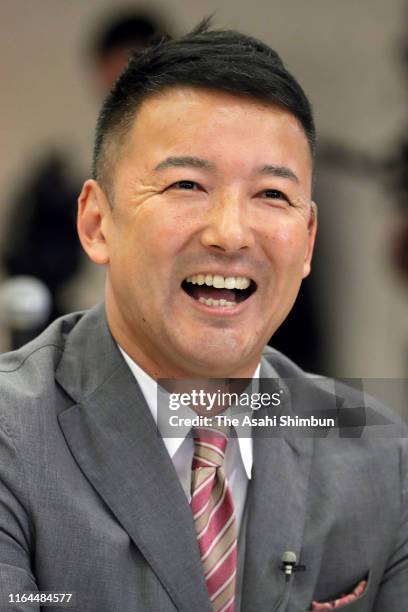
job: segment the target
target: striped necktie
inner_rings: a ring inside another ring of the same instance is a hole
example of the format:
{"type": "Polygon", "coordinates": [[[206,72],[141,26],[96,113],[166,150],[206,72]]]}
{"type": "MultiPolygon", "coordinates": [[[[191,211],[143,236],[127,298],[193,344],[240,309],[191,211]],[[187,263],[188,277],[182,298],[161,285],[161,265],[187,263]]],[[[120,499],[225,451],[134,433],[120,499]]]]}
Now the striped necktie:
{"type": "Polygon", "coordinates": [[[237,562],[237,531],[236,522],[231,491],[224,472],[223,464],[228,436],[221,431],[210,428],[192,429],[194,444],[194,453],[192,465],[192,490],[191,504],[204,574],[210,599],[214,612],[234,612],[234,607],[236,574],[237,562]]]}

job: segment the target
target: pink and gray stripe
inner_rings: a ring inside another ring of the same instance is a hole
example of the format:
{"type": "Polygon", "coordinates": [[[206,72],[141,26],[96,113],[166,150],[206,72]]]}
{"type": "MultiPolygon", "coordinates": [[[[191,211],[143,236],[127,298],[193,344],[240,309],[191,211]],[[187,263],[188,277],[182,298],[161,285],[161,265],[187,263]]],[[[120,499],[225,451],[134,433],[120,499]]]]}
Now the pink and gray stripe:
{"type": "Polygon", "coordinates": [[[224,432],[209,428],[193,429],[194,447],[194,453],[192,465],[192,490],[191,506],[193,514],[204,574],[210,599],[214,612],[234,612],[237,557],[237,530],[231,491],[226,478],[223,467],[226,446],[228,438],[224,432]]]}

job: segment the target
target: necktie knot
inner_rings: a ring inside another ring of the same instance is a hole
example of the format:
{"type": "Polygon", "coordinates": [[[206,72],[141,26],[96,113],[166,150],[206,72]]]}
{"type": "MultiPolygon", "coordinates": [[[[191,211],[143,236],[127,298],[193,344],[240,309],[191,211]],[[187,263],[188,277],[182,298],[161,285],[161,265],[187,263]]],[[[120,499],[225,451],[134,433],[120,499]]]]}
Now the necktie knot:
{"type": "Polygon", "coordinates": [[[202,467],[207,467],[218,468],[222,466],[224,461],[226,447],[228,439],[227,431],[213,428],[193,428],[192,432],[194,443],[194,453],[192,469],[196,469],[202,467]]]}

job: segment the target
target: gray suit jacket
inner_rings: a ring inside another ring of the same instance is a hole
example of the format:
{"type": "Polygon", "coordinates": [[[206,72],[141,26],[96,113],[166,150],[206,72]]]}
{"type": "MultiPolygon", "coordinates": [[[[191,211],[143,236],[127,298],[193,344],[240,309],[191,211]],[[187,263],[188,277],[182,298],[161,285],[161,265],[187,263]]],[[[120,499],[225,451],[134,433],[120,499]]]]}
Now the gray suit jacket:
{"type": "MultiPolygon", "coordinates": [[[[103,305],[85,314],[73,314],[56,321],[41,336],[18,351],[0,356],[0,612],[36,609],[22,605],[7,605],[7,594],[37,590],[76,593],[76,604],[68,609],[86,612],[210,612],[189,505],[138,385],[123,359],[107,327],[103,305]]],[[[260,427],[254,433],[254,468],[248,492],[242,612],[272,612],[285,584],[279,561],[284,550],[293,550],[307,570],[294,576],[280,610],[306,612],[314,600],[329,600],[351,590],[362,579],[368,576],[368,587],[362,598],[342,608],[350,612],[402,612],[408,609],[407,443],[405,427],[395,419],[390,437],[363,436],[343,437],[340,431],[324,431],[316,437],[277,432],[274,437],[260,427]]],[[[268,349],[262,365],[262,376],[270,375],[270,363],[280,376],[303,384],[289,384],[287,410],[332,409],[334,395],[277,352],[268,349]]],[[[356,398],[352,391],[342,388],[341,406],[350,406],[356,398]]],[[[358,432],[352,410],[346,424],[352,436],[358,432]]],[[[384,423],[390,424],[390,414],[379,412],[384,423]]],[[[268,381],[261,382],[262,391],[268,391],[268,381]]],[[[378,425],[380,435],[387,425],[378,425]]]]}

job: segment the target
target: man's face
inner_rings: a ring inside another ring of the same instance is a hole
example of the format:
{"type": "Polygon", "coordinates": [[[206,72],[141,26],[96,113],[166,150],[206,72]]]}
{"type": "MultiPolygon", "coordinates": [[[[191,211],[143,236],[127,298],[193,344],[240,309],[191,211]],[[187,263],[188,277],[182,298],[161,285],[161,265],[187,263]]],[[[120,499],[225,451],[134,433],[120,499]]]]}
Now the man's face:
{"type": "MultiPolygon", "coordinates": [[[[305,134],[295,118],[284,109],[226,93],[188,88],[174,88],[147,99],[139,109],[127,142],[114,170],[112,209],[102,205],[100,228],[105,256],[103,262],[108,264],[107,293],[108,320],[114,337],[129,354],[154,377],[245,377],[253,374],[264,346],[291,309],[302,279],[308,274],[315,233],[315,221],[311,200],[311,158],[305,134]]],[[[81,197],[83,201],[82,216],[97,186],[92,184],[81,197]]]]}

